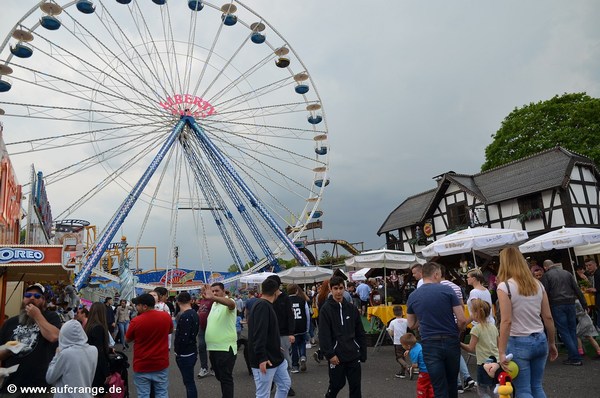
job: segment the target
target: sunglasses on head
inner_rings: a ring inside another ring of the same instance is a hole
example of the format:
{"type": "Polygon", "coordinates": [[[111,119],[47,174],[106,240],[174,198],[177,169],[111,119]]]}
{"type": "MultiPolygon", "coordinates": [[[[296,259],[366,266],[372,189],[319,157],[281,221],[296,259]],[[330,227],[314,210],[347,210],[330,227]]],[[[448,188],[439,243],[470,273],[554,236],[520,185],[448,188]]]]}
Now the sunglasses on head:
{"type": "Polygon", "coordinates": [[[34,297],[36,299],[40,299],[42,296],[42,294],[38,293],[36,293],[26,292],[24,295],[25,298],[29,298],[34,297]]]}

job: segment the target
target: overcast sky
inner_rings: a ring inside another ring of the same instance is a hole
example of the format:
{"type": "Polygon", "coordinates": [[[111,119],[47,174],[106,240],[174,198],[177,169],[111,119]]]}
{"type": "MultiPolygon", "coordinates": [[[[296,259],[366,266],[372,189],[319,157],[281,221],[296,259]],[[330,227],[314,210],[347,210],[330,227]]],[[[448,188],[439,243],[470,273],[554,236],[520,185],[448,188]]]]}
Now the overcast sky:
{"type": "MultiPolygon", "coordinates": [[[[385,240],[375,234],[388,214],[407,197],[435,187],[432,177],[450,170],[470,174],[478,172],[484,160],[484,151],[504,117],[516,107],[567,92],[584,92],[600,98],[600,2],[595,0],[477,1],[419,1],[247,0],[247,4],[274,26],[300,56],[313,78],[322,99],[329,129],[331,182],[322,202],[324,230],[315,230],[316,237],[364,242],[364,249],[380,248],[385,240]]],[[[4,0],[0,26],[4,32],[36,2],[29,0],[4,0]]],[[[3,119],[7,131],[13,128],[3,119]]],[[[169,0],[170,4],[184,1],[169,0]]]]}

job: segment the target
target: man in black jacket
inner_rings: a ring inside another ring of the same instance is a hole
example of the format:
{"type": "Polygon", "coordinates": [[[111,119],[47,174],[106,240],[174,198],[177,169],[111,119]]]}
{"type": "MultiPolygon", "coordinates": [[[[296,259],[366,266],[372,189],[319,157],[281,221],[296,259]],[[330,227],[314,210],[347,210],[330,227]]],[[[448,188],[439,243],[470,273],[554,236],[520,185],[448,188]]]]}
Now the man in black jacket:
{"type": "Polygon", "coordinates": [[[261,298],[256,300],[251,310],[251,315],[248,320],[249,357],[256,387],[256,398],[269,398],[272,383],[275,382],[277,387],[275,398],[286,398],[291,385],[291,379],[287,370],[287,364],[281,351],[278,322],[272,303],[275,301],[279,285],[275,280],[267,279],[261,285],[263,294],[261,298]]]}
{"type": "Polygon", "coordinates": [[[345,287],[343,278],[334,275],[329,281],[331,293],[319,311],[319,340],[320,348],[329,363],[329,385],[326,398],[335,398],[348,379],[350,398],[361,398],[361,369],[360,362],[366,362],[367,354],[365,333],[358,310],[355,306],[344,300],[345,287]]]}
{"type": "MultiPolygon", "coordinates": [[[[292,369],[291,347],[295,340],[294,331],[295,323],[292,306],[292,303],[287,293],[280,291],[281,280],[278,275],[271,275],[267,278],[277,282],[278,288],[275,293],[275,299],[273,303],[273,309],[277,317],[280,337],[280,346],[287,364],[288,372],[292,369]]],[[[290,387],[288,394],[288,396],[295,396],[295,391],[290,387]]]]}
{"type": "Polygon", "coordinates": [[[177,327],[173,344],[177,365],[181,373],[183,382],[186,388],[186,393],[188,398],[192,398],[197,397],[197,390],[194,378],[194,367],[197,360],[197,350],[196,341],[199,329],[199,318],[197,312],[191,308],[191,295],[187,292],[181,292],[176,299],[180,310],[177,327]]]}

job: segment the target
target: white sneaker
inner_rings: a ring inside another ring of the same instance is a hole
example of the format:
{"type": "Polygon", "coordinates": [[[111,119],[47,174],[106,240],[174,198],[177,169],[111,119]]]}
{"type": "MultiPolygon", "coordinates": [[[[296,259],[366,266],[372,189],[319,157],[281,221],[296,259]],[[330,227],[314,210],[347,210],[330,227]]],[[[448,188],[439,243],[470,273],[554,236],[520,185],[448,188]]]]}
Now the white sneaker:
{"type": "Polygon", "coordinates": [[[198,377],[201,378],[208,376],[210,374],[208,370],[204,368],[201,368],[199,374],[198,372],[198,377]]]}

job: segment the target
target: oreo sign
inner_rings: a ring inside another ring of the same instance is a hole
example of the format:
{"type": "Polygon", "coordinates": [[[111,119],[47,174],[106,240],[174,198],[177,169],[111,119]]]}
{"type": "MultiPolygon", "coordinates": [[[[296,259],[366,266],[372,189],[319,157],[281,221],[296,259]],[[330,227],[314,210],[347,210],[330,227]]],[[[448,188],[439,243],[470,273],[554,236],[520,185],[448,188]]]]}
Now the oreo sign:
{"type": "Polygon", "coordinates": [[[42,262],[45,256],[43,251],[31,249],[9,248],[0,248],[0,263],[15,262],[42,262]]]}

